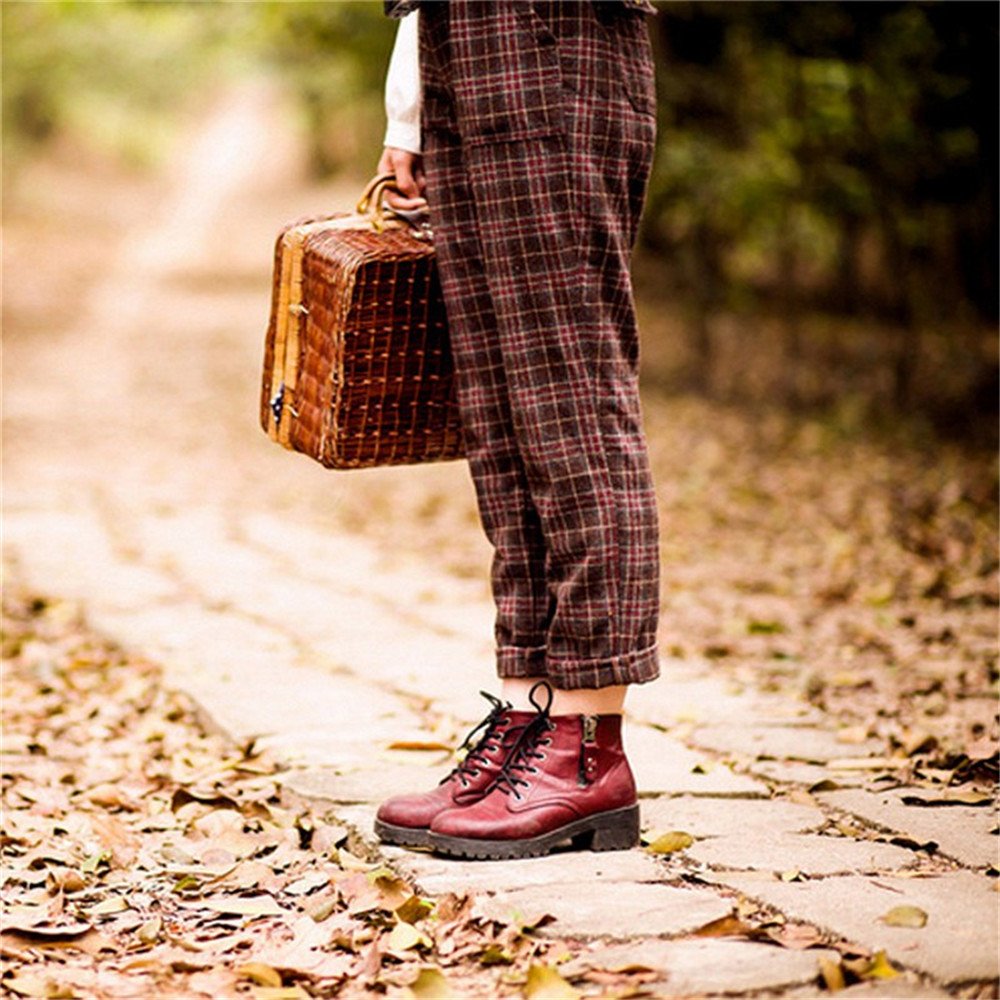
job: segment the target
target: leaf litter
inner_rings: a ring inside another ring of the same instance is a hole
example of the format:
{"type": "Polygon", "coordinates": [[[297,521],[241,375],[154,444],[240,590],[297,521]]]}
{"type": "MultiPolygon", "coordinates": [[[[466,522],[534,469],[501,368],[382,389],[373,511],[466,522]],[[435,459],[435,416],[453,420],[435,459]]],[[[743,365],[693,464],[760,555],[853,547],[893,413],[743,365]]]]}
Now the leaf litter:
{"type": "MultiPolygon", "coordinates": [[[[318,997],[579,996],[579,991],[556,970],[569,953],[567,942],[535,935],[548,915],[487,917],[466,896],[421,897],[391,869],[363,857],[364,850],[323,807],[285,801],[279,791],[280,764],[251,743],[239,748],[199,725],[194,705],[184,695],[164,689],[157,665],[103,641],[87,628],[78,606],[8,589],[3,608],[3,875],[2,988],[9,996],[58,998],[253,998],[259,1000],[318,997]]],[[[641,972],[606,973],[602,996],[632,995],[642,980],[641,972]]]]}

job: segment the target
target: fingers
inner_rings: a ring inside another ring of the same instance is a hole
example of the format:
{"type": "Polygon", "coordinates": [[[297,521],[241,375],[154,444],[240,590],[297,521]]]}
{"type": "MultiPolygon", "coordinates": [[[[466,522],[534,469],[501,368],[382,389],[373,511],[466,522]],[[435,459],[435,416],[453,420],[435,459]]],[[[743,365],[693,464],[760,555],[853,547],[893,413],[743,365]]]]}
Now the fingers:
{"type": "Polygon", "coordinates": [[[426,200],[423,196],[426,184],[422,164],[422,155],[392,147],[385,147],[378,166],[379,173],[388,172],[394,173],[400,194],[391,191],[386,193],[386,200],[391,207],[406,210],[412,210],[426,206],[426,200]]]}

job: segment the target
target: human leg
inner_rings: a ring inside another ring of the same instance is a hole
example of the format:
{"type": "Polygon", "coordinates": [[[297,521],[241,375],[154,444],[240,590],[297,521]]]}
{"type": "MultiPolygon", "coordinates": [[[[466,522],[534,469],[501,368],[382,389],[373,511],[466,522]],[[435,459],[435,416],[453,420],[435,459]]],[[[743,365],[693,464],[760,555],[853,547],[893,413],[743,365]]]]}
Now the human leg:
{"type": "Polygon", "coordinates": [[[637,344],[628,262],[649,167],[653,125],[638,91],[612,91],[621,48],[638,22],[598,25],[589,5],[470,3],[432,6],[422,18],[427,177],[470,461],[485,528],[497,551],[493,579],[498,611],[498,670],[515,708],[523,707],[530,678],[546,676],[555,688],[535,689],[533,716],[513,732],[507,755],[486,795],[431,819],[430,841],[445,852],[474,857],[513,857],[541,853],[566,836],[600,850],[630,846],[638,835],[635,787],[621,744],[621,711],[625,685],[654,678],[657,583],[656,513],[639,413],[636,378],[637,344]]]}
{"type": "MultiPolygon", "coordinates": [[[[444,52],[441,88],[424,89],[432,117],[438,112],[460,148],[460,187],[468,190],[461,217],[438,213],[442,271],[449,267],[449,243],[455,238],[481,253],[476,290],[456,280],[445,300],[450,310],[486,287],[494,315],[489,372],[501,371],[508,423],[500,431],[505,456],[523,467],[523,482],[541,530],[548,612],[543,675],[559,689],[600,688],[649,680],[656,675],[655,631],[658,606],[658,553],[655,503],[640,416],[637,383],[637,337],[628,264],[652,148],[653,121],[609,83],[620,72],[622,52],[636,46],[635,21],[602,24],[588,4],[499,4],[467,2],[427,20],[445,38],[432,52],[444,52]]],[[[510,666],[501,647],[497,662],[501,678],[527,674],[510,666]]],[[[435,204],[434,163],[427,163],[431,203],[435,204]]],[[[472,365],[459,380],[480,381],[484,375],[472,365]]],[[[438,196],[447,204],[451,193],[442,183],[438,196]]]]}

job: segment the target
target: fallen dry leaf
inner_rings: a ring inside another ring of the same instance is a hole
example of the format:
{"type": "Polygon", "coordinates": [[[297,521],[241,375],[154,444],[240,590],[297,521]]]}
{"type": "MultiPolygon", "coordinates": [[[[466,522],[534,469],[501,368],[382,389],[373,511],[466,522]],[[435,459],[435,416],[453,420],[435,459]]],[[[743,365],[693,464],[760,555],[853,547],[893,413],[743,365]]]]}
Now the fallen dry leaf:
{"type": "Polygon", "coordinates": [[[525,984],[522,992],[525,1000],[578,1000],[583,995],[569,983],[553,968],[547,965],[536,963],[529,967],[525,984]]]}
{"type": "Polygon", "coordinates": [[[271,966],[258,962],[250,962],[237,967],[236,972],[239,977],[247,979],[260,986],[278,988],[282,987],[282,979],[280,974],[271,966]]]}
{"type": "Polygon", "coordinates": [[[265,916],[279,916],[286,915],[288,911],[277,903],[271,895],[262,894],[253,896],[233,896],[217,895],[198,899],[194,901],[180,901],[180,906],[196,909],[206,909],[220,914],[237,915],[253,918],[265,916]]]}
{"type": "Polygon", "coordinates": [[[870,757],[866,758],[848,758],[829,760],[826,765],[830,770],[857,771],[888,771],[902,769],[911,766],[911,762],[905,758],[883,757],[870,757]]]}
{"type": "Polygon", "coordinates": [[[840,961],[824,957],[819,958],[819,966],[820,974],[827,989],[832,992],[836,992],[845,988],[845,980],[840,961]]]}
{"type": "Polygon", "coordinates": [[[653,854],[667,854],[686,849],[694,843],[695,837],[683,831],[670,831],[658,835],[647,845],[646,850],[653,854]]]}
{"type": "Polygon", "coordinates": [[[408,986],[409,995],[416,1000],[458,1000],[459,995],[453,989],[445,976],[440,969],[432,966],[424,966],[419,971],[417,975],[408,986]]]}
{"type": "Polygon", "coordinates": [[[928,921],[928,914],[921,908],[909,905],[901,905],[892,908],[880,917],[879,921],[889,926],[913,928],[923,928],[928,921]]]}
{"type": "Polygon", "coordinates": [[[401,952],[416,948],[427,949],[432,947],[432,941],[427,935],[409,923],[400,921],[392,929],[388,938],[387,946],[390,951],[401,952]]]}
{"type": "Polygon", "coordinates": [[[734,913],[728,915],[706,923],[692,932],[695,937],[722,937],[737,936],[750,937],[757,933],[756,929],[750,924],[746,922],[734,913]]]}

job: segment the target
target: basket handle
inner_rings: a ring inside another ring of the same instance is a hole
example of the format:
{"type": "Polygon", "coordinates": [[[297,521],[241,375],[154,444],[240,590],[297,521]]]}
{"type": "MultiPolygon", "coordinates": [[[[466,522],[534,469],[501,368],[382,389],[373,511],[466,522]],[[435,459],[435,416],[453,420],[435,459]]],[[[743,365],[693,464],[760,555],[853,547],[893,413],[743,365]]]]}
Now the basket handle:
{"type": "Polygon", "coordinates": [[[369,216],[373,229],[377,232],[381,232],[385,229],[388,213],[391,218],[403,220],[423,238],[427,237],[427,209],[412,211],[397,210],[383,204],[383,195],[388,190],[402,194],[397,185],[395,174],[390,172],[377,175],[370,180],[363,190],[356,207],[357,214],[369,216]]]}

